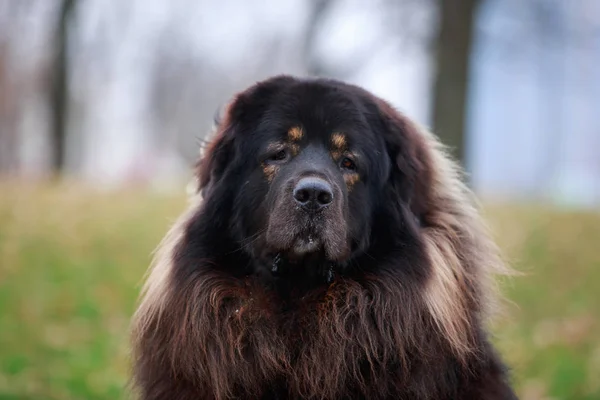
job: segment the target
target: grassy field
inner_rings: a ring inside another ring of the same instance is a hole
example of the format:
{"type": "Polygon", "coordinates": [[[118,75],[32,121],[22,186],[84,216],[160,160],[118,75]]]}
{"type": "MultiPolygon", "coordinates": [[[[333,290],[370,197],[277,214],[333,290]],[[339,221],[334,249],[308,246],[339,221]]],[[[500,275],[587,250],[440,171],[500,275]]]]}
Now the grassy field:
{"type": "MultiPolygon", "coordinates": [[[[186,203],[183,197],[168,197],[137,191],[102,194],[80,187],[34,187],[0,184],[0,399],[126,399],[128,322],[134,307],[142,276],[150,260],[152,250],[186,203]]],[[[504,316],[496,322],[493,328],[500,349],[513,368],[515,383],[523,400],[560,399],[600,399],[600,214],[564,212],[536,207],[490,207],[486,212],[499,242],[514,266],[526,274],[503,284],[505,293],[511,301],[504,316]]]]}

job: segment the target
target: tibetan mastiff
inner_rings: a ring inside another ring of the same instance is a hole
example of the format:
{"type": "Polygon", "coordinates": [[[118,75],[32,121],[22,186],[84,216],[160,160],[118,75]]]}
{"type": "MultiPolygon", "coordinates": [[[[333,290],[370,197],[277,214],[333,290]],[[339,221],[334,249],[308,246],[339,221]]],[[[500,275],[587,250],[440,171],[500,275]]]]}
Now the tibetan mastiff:
{"type": "Polygon", "coordinates": [[[507,272],[482,223],[473,198],[461,180],[460,172],[431,134],[364,89],[338,81],[278,76],[253,85],[230,101],[215,134],[196,167],[197,191],[191,204],[160,245],[133,322],[133,384],[141,399],[474,399],[515,399],[505,366],[490,343],[485,327],[493,291],[493,274],[507,272]]]}

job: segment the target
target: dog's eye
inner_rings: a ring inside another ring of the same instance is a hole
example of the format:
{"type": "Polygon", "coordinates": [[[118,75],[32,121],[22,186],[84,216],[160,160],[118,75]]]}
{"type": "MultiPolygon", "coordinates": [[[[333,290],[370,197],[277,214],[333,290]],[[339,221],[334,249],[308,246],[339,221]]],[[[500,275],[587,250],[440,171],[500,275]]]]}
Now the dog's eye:
{"type": "Polygon", "coordinates": [[[269,157],[269,161],[282,161],[286,159],[288,155],[285,149],[283,149],[274,154],[269,157]]]}
{"type": "Polygon", "coordinates": [[[356,169],[356,165],[355,165],[354,161],[347,157],[345,157],[341,160],[340,165],[342,169],[344,169],[348,170],[353,171],[356,169]]]}

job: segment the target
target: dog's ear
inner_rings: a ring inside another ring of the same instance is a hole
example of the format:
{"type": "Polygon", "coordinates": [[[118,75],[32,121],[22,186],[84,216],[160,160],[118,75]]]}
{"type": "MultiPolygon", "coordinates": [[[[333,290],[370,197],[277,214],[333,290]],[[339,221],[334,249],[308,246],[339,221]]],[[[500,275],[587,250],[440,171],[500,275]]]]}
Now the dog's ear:
{"type": "Polygon", "coordinates": [[[495,272],[502,273],[506,270],[495,246],[481,221],[473,195],[463,182],[461,169],[449,156],[436,137],[426,129],[422,128],[395,110],[388,104],[382,101],[377,104],[385,139],[393,166],[386,190],[390,201],[390,210],[402,223],[406,223],[418,237],[429,264],[428,275],[423,292],[423,297],[432,321],[460,359],[474,350],[478,339],[473,329],[475,322],[473,315],[487,315],[490,308],[483,299],[488,299],[495,288],[489,274],[495,272]],[[415,217],[418,225],[411,224],[411,214],[415,217]]]}
{"type": "Polygon", "coordinates": [[[202,151],[201,157],[196,165],[196,175],[198,182],[198,191],[205,195],[208,189],[220,180],[228,166],[232,161],[234,157],[234,129],[229,118],[227,118],[216,127],[216,133],[214,137],[202,151]]]}
{"type": "Polygon", "coordinates": [[[432,185],[431,156],[423,131],[415,123],[395,109],[388,103],[380,99],[375,99],[381,126],[384,132],[384,138],[392,167],[388,183],[388,187],[396,201],[394,203],[406,206],[418,223],[423,223],[426,218],[432,185]]]}

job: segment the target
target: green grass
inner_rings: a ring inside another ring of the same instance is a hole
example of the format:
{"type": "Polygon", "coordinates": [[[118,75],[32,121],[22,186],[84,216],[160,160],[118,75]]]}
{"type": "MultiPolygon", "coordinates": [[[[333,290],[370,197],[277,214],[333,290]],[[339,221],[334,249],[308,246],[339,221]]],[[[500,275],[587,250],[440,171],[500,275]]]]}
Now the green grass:
{"type": "MultiPolygon", "coordinates": [[[[126,399],[129,318],[134,308],[142,277],[155,246],[185,205],[184,197],[166,197],[137,190],[114,193],[98,193],[80,186],[38,187],[5,183],[0,185],[0,399],[126,399]]],[[[566,212],[522,206],[518,207],[491,207],[486,214],[503,249],[516,268],[526,274],[503,283],[504,292],[511,301],[503,317],[494,324],[495,341],[512,367],[516,385],[523,400],[560,399],[600,399],[600,214],[566,212]]]]}

